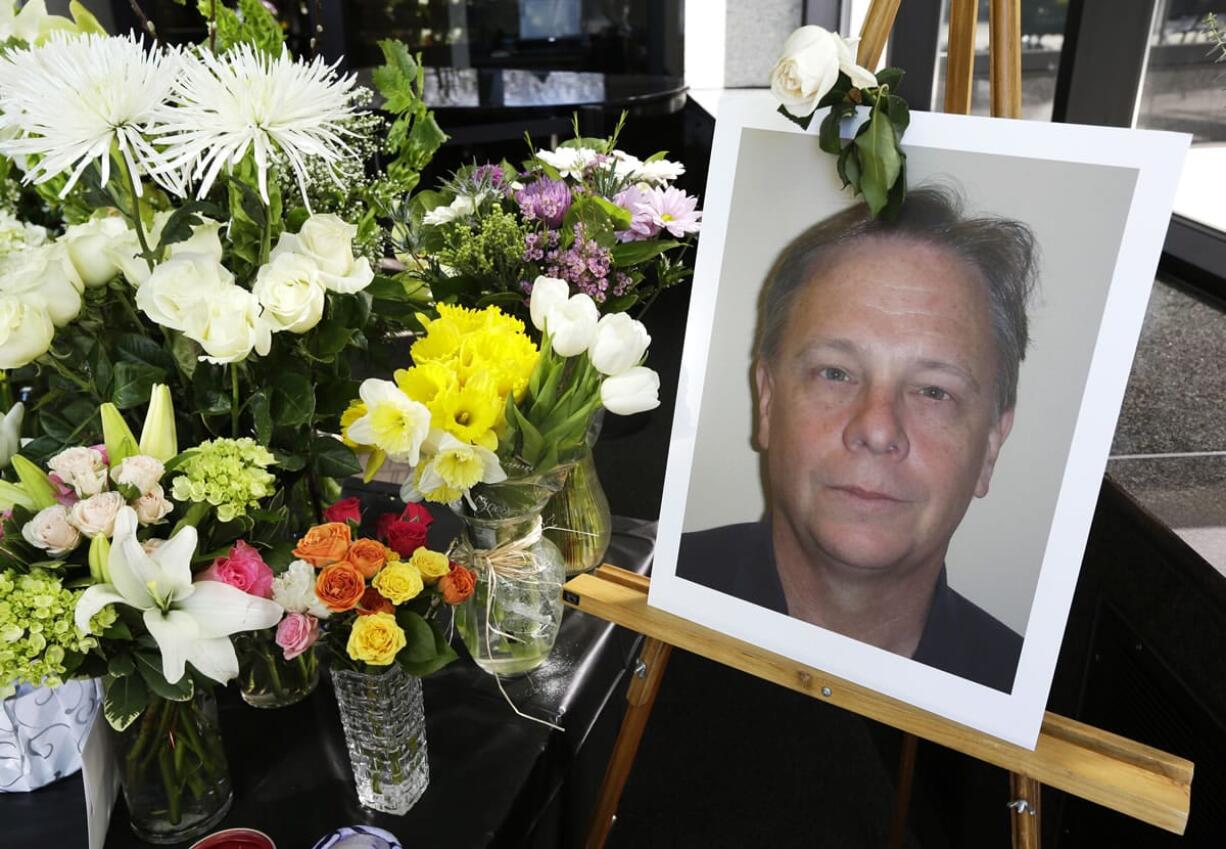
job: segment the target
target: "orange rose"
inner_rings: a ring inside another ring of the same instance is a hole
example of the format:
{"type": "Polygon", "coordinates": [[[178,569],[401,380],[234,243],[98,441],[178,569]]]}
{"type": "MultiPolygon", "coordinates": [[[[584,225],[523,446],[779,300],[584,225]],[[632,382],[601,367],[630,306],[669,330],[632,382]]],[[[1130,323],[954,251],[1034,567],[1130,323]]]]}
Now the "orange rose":
{"type": "Polygon", "coordinates": [[[395,605],[385,597],[374,587],[369,587],[364,591],[359,604],[358,615],[366,615],[377,613],[395,613],[395,605]]]}
{"type": "Polygon", "coordinates": [[[342,561],[324,567],[318,576],[315,588],[317,597],[332,611],[341,612],[355,608],[366,589],[364,578],[355,566],[347,561],[342,561]]]}
{"type": "Polygon", "coordinates": [[[358,539],[349,547],[346,559],[350,562],[367,578],[373,578],[384,565],[387,560],[387,550],[383,544],[373,539],[358,539]]]}
{"type": "Polygon", "coordinates": [[[456,605],[468,599],[474,592],[476,580],[475,572],[453,562],[451,570],[448,574],[439,579],[438,585],[443,594],[444,600],[447,604],[456,605]]]}
{"type": "Polygon", "coordinates": [[[332,522],[312,527],[299,541],[297,546],[292,552],[294,556],[307,562],[318,568],[343,560],[350,547],[351,537],[349,525],[342,522],[332,522]]]}

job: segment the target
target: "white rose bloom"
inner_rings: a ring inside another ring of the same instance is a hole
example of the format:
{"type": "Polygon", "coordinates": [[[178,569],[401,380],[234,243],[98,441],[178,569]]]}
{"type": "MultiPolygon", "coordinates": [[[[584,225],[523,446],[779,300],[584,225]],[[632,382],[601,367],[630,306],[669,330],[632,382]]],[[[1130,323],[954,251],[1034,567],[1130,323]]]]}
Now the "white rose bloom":
{"type": "Polygon", "coordinates": [[[565,280],[540,275],[534,281],[530,301],[530,314],[533,325],[539,330],[544,330],[545,318],[554,307],[564,303],[568,300],[570,295],[569,285],[565,280]]]}
{"type": "Polygon", "coordinates": [[[148,264],[140,254],[141,249],[138,238],[134,230],[126,227],[123,233],[117,235],[105,246],[106,260],[114,264],[132,287],[139,288],[149,278],[151,271],[148,264]]]}
{"type": "Polygon", "coordinates": [[[659,391],[660,381],[657,373],[651,369],[641,366],[636,366],[618,375],[606,378],[601,384],[600,392],[602,403],[607,410],[618,415],[628,415],[653,409],[659,406],[659,391]]]}
{"type": "MultiPolygon", "coordinates": [[[[220,264],[223,254],[223,248],[220,237],[221,223],[202,216],[202,223],[191,230],[191,235],[188,239],[167,245],[167,259],[190,253],[208,255],[220,264]]],[[[161,232],[169,215],[156,223],[152,244],[156,244],[161,238],[161,232]]]]}
{"type": "Polygon", "coordinates": [[[31,223],[25,222],[23,226],[25,234],[25,239],[27,246],[32,247],[40,246],[47,243],[49,236],[49,231],[44,227],[31,223]]]}
{"type": "Polygon", "coordinates": [[[835,36],[821,27],[809,25],[800,27],[791,34],[785,43],[780,57],[770,74],[770,90],[789,113],[798,117],[806,117],[815,111],[817,104],[833,87],[837,81],[839,72],[839,54],[835,36]]]}
{"type": "Polygon", "coordinates": [[[19,252],[32,247],[40,246],[46,242],[47,230],[40,226],[24,222],[7,210],[0,210],[0,256],[19,252]]]}
{"type": "Polygon", "coordinates": [[[554,351],[561,357],[577,356],[587,350],[593,339],[600,312],[588,294],[580,293],[570,297],[567,301],[556,305],[546,313],[545,328],[550,335],[550,342],[554,351]]]}
{"type": "Polygon", "coordinates": [[[298,234],[283,233],[271,255],[272,259],[285,252],[299,253],[314,261],[319,270],[319,279],[328,290],[344,294],[352,294],[367,288],[374,275],[367,258],[354,259],[352,244],[357,228],[333,214],[317,214],[311,216],[303,225],[298,234]]]}
{"type": "Polygon", "coordinates": [[[325,288],[319,280],[318,268],[312,260],[302,254],[282,253],[259,269],[252,292],[264,308],[264,316],[271,325],[274,332],[285,331],[300,334],[306,332],[320,322],[325,302],[325,288]]]}
{"type": "Polygon", "coordinates": [[[160,461],[153,457],[146,455],[134,455],[126,458],[113,468],[110,473],[111,478],[117,485],[133,487],[139,495],[149,494],[158,485],[164,473],[164,466],[160,461]]]}
{"type": "Polygon", "coordinates": [[[136,513],[140,525],[149,525],[158,523],[173,511],[174,504],[165,498],[164,491],[160,484],[155,484],[149,491],[131,503],[136,513]]]}
{"type": "Polygon", "coordinates": [[[571,177],[575,179],[582,179],[585,170],[594,162],[597,155],[595,150],[583,147],[563,147],[553,151],[537,151],[536,158],[555,168],[562,177],[571,177]]]}
{"type": "Polygon", "coordinates": [[[643,324],[624,313],[616,313],[603,316],[597,324],[595,336],[589,349],[589,356],[592,364],[600,373],[611,376],[621,374],[640,363],[650,344],[651,339],[643,324]]]}
{"type": "Polygon", "coordinates": [[[152,320],[165,327],[187,333],[196,330],[205,319],[205,305],[235,288],[233,274],[209,255],[186,253],[158,264],[136,293],[136,305],[152,320]]]}
{"type": "Polygon", "coordinates": [[[122,270],[111,247],[116,240],[122,241],[129,230],[125,220],[120,215],[101,215],[83,223],[68,227],[62,241],[66,246],[69,258],[86,287],[103,286],[122,270]]]}
{"type": "Polygon", "coordinates": [[[76,502],[69,511],[68,521],[85,536],[91,539],[100,534],[110,538],[113,534],[116,517],[126,503],[123,495],[117,492],[102,492],[76,502]]]}
{"type": "Polygon", "coordinates": [[[27,364],[48,351],[55,332],[55,328],[50,317],[41,305],[31,304],[16,296],[0,292],[0,368],[7,369],[18,368],[27,364]]]}
{"type": "Polygon", "coordinates": [[[107,472],[107,465],[101,452],[91,447],[79,446],[66,449],[51,458],[46,465],[66,486],[71,486],[80,498],[86,498],[102,492],[106,488],[107,472]]]}
{"type": "Polygon", "coordinates": [[[273,600],[282,606],[287,612],[306,613],[325,620],[332,612],[321,602],[315,592],[317,572],[308,562],[296,560],[290,563],[288,568],[273,579],[273,600]]]}
{"type": "Polygon", "coordinates": [[[22,536],[30,544],[47,552],[51,557],[58,557],[67,554],[76,548],[80,542],[80,532],[68,521],[68,510],[63,505],[55,504],[41,510],[22,527],[22,536]]]}
{"type": "MultiPolygon", "coordinates": [[[[140,288],[152,273],[146,260],[142,257],[139,239],[134,229],[127,227],[125,221],[125,230],[113,237],[106,247],[106,258],[118,268],[133,287],[140,288]]],[[[221,223],[205,218],[202,224],[192,229],[192,235],[186,240],[167,246],[164,261],[195,254],[210,258],[220,265],[223,253],[220,237],[221,223]]],[[[162,231],[172,212],[164,211],[155,214],[153,225],[146,233],[146,240],[152,249],[160,240],[162,231]]]]}
{"type": "Polygon", "coordinates": [[[33,248],[7,257],[0,267],[0,291],[20,297],[28,303],[42,307],[56,327],[63,327],[75,319],[81,310],[84,284],[70,260],[66,246],[62,242],[33,248]]]}
{"type": "Polygon", "coordinates": [[[685,173],[685,167],[682,163],[663,159],[643,163],[635,173],[635,179],[654,184],[659,184],[672,182],[685,173]]]}
{"type": "Polygon", "coordinates": [[[211,294],[196,307],[198,314],[192,326],[185,331],[185,335],[199,343],[206,352],[198,359],[218,364],[242,361],[253,351],[262,356],[268,353],[271,343],[271,326],[261,315],[261,306],[255,295],[238,286],[231,286],[211,294]]]}

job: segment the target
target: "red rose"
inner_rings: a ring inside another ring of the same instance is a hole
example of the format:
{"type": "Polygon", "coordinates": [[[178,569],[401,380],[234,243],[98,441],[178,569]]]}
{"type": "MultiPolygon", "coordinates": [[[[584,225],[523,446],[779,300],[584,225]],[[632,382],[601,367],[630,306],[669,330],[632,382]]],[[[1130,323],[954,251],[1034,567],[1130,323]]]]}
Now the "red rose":
{"type": "Polygon", "coordinates": [[[349,497],[336,502],[325,509],[323,515],[326,522],[351,522],[355,524],[361,524],[360,500],[356,497],[349,497]]]}
{"type": "Polygon", "coordinates": [[[419,523],[428,528],[434,520],[428,508],[422,503],[408,503],[400,518],[401,522],[415,523],[419,523]]]}
{"type": "Polygon", "coordinates": [[[427,536],[427,525],[417,522],[408,522],[399,520],[394,513],[388,513],[381,517],[377,523],[376,530],[377,537],[389,547],[398,553],[403,560],[412,556],[413,552],[425,545],[427,536]]]}

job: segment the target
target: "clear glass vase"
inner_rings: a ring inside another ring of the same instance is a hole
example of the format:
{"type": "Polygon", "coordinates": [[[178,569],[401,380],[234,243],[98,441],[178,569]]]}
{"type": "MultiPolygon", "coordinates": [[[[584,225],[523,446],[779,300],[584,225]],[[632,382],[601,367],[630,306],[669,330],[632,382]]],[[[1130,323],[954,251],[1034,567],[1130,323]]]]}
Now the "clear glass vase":
{"type": "Polygon", "coordinates": [[[559,549],[564,559],[567,577],[592,570],[601,564],[610,543],[612,530],[612,518],[609,503],[598,476],[590,446],[582,458],[572,466],[561,490],[550,499],[542,514],[546,535],[559,549]]]}
{"type": "Polygon", "coordinates": [[[383,672],[375,674],[333,668],[331,673],[359,801],[363,806],[382,812],[399,815],[406,813],[421,797],[429,783],[425,719],[421,679],[410,675],[394,662],[383,672]]]}
{"type": "Polygon", "coordinates": [[[232,788],[218,724],[215,701],[210,690],[198,687],[192,698],[183,702],[164,699],[151,694],[148,705],[139,718],[117,736],[121,780],[132,830],[141,839],[150,843],[165,844],[181,842],[207,832],[225,816],[232,802],[232,788]]]}
{"type": "Polygon", "coordinates": [[[239,684],[242,697],[247,704],[259,708],[279,708],[294,704],[306,698],[317,687],[319,676],[319,665],[314,645],[290,661],[285,660],[282,648],[276,644],[273,629],[262,631],[241,633],[234,638],[240,665],[239,684]]]}
{"type": "Polygon", "coordinates": [[[456,562],[476,572],[475,592],[455,609],[455,626],[477,666],[492,674],[506,676],[524,673],[542,664],[554,646],[563,614],[562,587],[566,579],[566,562],[556,545],[542,532],[542,511],[549,499],[561,489],[570,467],[566,465],[539,475],[473,488],[472,503],[457,511],[463,522],[460,545],[451,553],[456,562]]]}

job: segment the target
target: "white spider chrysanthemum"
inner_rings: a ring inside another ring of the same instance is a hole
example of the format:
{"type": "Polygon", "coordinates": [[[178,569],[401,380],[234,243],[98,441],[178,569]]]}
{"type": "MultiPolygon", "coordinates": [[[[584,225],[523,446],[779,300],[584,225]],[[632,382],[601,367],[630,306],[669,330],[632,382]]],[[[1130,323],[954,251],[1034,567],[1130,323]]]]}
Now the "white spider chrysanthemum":
{"type": "Polygon", "coordinates": [[[260,54],[244,43],[219,56],[206,53],[186,57],[170,103],[157,132],[164,147],[167,169],[177,171],[183,181],[200,180],[198,194],[203,198],[224,166],[237,166],[250,148],[256,165],[260,195],[268,203],[267,176],[271,158],[278,150],[289,164],[306,200],[307,160],[313,158],[330,169],[352,152],[343,137],[352,135],[345,125],[354,117],[355,76],[342,77],[319,57],[309,63],[295,60],[287,51],[275,58],[260,54]]]}
{"type": "Polygon", "coordinates": [[[140,176],[160,169],[160,156],[148,139],[148,127],[164,104],[175,78],[180,54],[158,48],[147,52],[141,40],[133,36],[90,36],[69,38],[58,34],[41,46],[11,51],[0,57],[0,129],[5,137],[0,143],[0,155],[40,157],[26,175],[26,182],[42,183],[64,173],[71,174],[61,196],[65,196],[92,162],[99,161],[103,186],[109,181],[112,146],[119,150],[140,194],[140,176]]]}

